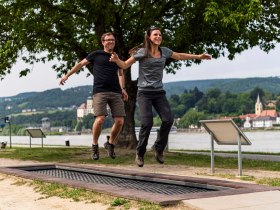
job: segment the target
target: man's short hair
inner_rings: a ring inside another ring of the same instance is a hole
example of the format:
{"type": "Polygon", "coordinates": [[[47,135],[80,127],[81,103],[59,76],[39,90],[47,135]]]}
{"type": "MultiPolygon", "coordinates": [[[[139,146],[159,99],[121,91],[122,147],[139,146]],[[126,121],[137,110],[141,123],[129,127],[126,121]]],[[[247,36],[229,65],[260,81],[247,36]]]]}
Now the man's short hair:
{"type": "Polygon", "coordinates": [[[111,35],[113,35],[115,38],[115,35],[111,32],[106,32],[108,33],[104,33],[101,37],[101,41],[104,41],[105,37],[111,35]]]}

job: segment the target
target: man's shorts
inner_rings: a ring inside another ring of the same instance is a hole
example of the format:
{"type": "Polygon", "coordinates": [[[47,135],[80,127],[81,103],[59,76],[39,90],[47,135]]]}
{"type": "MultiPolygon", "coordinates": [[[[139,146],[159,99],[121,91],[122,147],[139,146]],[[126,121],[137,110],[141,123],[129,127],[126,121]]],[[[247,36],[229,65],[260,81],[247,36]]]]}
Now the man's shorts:
{"type": "Polygon", "coordinates": [[[94,116],[107,116],[108,114],[108,109],[107,105],[108,105],[111,111],[112,115],[112,117],[122,117],[126,116],[124,107],[124,103],[122,99],[122,94],[113,92],[101,92],[93,95],[93,100],[94,116]]]}

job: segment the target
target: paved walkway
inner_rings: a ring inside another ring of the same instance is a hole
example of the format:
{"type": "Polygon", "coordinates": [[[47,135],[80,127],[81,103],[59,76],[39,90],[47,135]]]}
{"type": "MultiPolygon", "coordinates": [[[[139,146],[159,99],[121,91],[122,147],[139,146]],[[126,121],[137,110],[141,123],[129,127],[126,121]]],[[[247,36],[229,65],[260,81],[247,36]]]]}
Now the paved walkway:
{"type": "Polygon", "coordinates": [[[227,209],[236,210],[280,210],[280,191],[269,191],[267,192],[261,192],[238,195],[225,196],[210,198],[206,198],[187,200],[183,201],[186,206],[192,207],[196,209],[211,210],[223,210],[227,209]]]}
{"type": "MultiPolygon", "coordinates": [[[[185,205],[191,207],[195,209],[204,210],[280,210],[280,191],[276,190],[274,191],[260,192],[244,194],[218,197],[206,198],[186,200],[183,201],[185,205]]],[[[280,155],[271,155],[249,154],[242,154],[242,158],[245,159],[260,160],[273,161],[280,162],[280,155]]],[[[215,153],[215,156],[228,157],[238,158],[238,154],[230,153],[215,153]]],[[[193,154],[204,154],[210,156],[210,152],[190,152],[188,151],[184,153],[193,154]]]]}
{"type": "Polygon", "coordinates": [[[197,210],[280,210],[280,191],[268,191],[266,192],[261,192],[245,194],[226,196],[217,197],[186,200],[183,201],[186,206],[191,207],[197,210]]]}

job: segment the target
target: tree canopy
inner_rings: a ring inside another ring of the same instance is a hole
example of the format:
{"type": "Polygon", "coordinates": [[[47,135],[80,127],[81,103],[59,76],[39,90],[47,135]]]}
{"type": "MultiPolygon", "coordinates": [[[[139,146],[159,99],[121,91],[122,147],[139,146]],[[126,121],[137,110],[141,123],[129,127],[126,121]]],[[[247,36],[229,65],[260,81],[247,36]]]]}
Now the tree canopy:
{"type": "MultiPolygon", "coordinates": [[[[1,34],[0,41],[0,77],[3,78],[11,72],[11,68],[18,60],[22,60],[31,65],[36,62],[58,61],[53,67],[59,76],[65,73],[79,60],[83,59],[90,52],[100,48],[100,37],[104,32],[113,31],[116,37],[116,50],[121,58],[127,59],[129,49],[143,42],[144,32],[152,25],[162,28],[163,44],[175,51],[180,52],[199,53],[208,52],[214,59],[224,55],[233,60],[234,55],[254,46],[259,46],[263,50],[267,52],[274,47],[280,38],[279,29],[279,24],[280,5],[279,0],[174,0],[165,0],[159,1],[151,0],[38,0],[0,0],[0,30],[1,34]]],[[[126,71],[126,79],[130,100],[126,105],[128,121],[132,121],[135,108],[136,85],[131,79],[130,71],[126,71]]],[[[174,73],[183,63],[169,60],[166,71],[174,73]]],[[[30,72],[30,69],[22,69],[20,76],[23,76],[30,72]]],[[[200,61],[185,61],[186,65],[200,61]]],[[[134,125],[132,122],[130,132],[134,125]]]]}
{"type": "MultiPolygon", "coordinates": [[[[11,67],[17,60],[21,59],[30,64],[37,62],[44,62],[58,58],[59,62],[53,67],[60,75],[66,72],[76,61],[83,58],[91,51],[100,48],[100,35],[107,31],[113,31],[117,39],[117,50],[123,58],[127,58],[129,49],[142,42],[144,33],[149,26],[154,25],[161,27],[163,31],[164,44],[175,51],[195,53],[201,53],[206,51],[215,58],[225,55],[233,60],[235,54],[254,46],[259,45],[263,50],[268,51],[279,41],[279,22],[280,4],[278,0],[238,0],[234,1],[226,0],[175,0],[171,1],[165,0],[161,1],[149,0],[109,0],[105,1],[99,0],[40,0],[36,1],[28,0],[0,0],[1,39],[0,43],[1,47],[0,56],[1,60],[0,71],[2,77],[11,72],[11,67]]],[[[28,69],[23,69],[22,75],[28,74],[28,69]]],[[[168,70],[173,71],[174,67],[168,70]]]]}

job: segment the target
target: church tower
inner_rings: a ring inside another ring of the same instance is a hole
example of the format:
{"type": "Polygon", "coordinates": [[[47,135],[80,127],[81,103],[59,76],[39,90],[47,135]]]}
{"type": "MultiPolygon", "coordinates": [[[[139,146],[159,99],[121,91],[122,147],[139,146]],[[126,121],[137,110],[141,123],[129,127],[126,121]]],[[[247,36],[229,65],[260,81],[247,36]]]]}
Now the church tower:
{"type": "Polygon", "coordinates": [[[260,100],[259,93],[257,99],[255,106],[255,113],[256,115],[260,115],[263,110],[263,106],[260,100]]]}
{"type": "Polygon", "coordinates": [[[92,109],[93,107],[93,100],[92,96],[89,96],[87,99],[86,105],[86,109],[92,109]]]}

